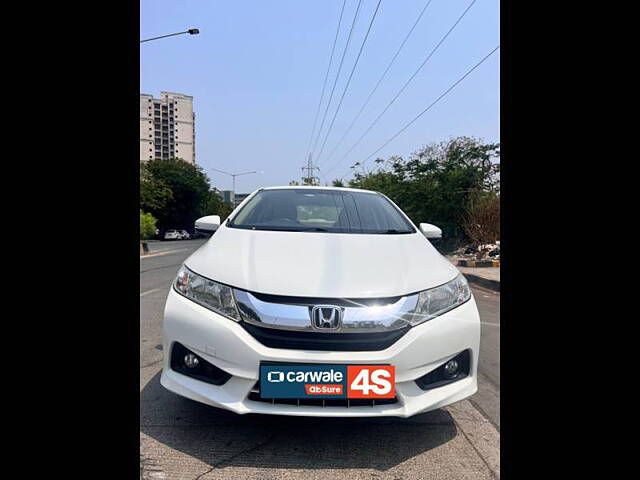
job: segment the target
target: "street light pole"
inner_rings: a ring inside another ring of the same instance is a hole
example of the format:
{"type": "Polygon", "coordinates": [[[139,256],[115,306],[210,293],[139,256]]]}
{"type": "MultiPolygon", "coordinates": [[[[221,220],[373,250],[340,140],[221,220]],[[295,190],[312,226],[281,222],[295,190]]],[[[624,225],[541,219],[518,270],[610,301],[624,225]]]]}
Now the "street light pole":
{"type": "Polygon", "coordinates": [[[165,38],[178,35],[187,34],[194,35],[196,34],[200,34],[199,29],[195,28],[194,28],[181,32],[179,32],[165,35],[151,38],[142,40],[141,39],[140,43],[148,42],[154,40],[165,38]]]}
{"type": "Polygon", "coordinates": [[[232,177],[232,190],[234,197],[233,203],[235,208],[236,201],[235,200],[235,178],[238,176],[242,176],[244,175],[258,173],[257,171],[251,171],[239,173],[232,173],[213,168],[211,168],[211,170],[228,175],[232,177]]]}

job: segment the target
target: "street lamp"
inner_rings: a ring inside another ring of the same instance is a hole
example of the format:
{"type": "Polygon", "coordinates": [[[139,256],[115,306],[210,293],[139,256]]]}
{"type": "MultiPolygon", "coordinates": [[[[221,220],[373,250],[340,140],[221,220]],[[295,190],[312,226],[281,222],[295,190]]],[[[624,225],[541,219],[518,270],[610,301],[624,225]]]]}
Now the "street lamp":
{"type": "Polygon", "coordinates": [[[198,28],[194,28],[181,32],[179,32],[161,36],[151,38],[139,41],[142,43],[150,41],[178,35],[186,34],[195,35],[200,33],[198,28]]]}
{"type": "Polygon", "coordinates": [[[213,168],[211,168],[211,170],[228,175],[232,177],[233,185],[232,189],[234,197],[234,201],[233,202],[235,207],[235,177],[250,174],[259,173],[256,171],[252,171],[240,173],[232,173],[213,168]]]}

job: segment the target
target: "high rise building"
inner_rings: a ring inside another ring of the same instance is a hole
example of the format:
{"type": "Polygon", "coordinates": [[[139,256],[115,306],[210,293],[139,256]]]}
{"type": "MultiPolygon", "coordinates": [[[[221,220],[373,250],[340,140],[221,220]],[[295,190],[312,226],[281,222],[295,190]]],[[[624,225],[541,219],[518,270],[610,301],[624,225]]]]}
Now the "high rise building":
{"type": "Polygon", "coordinates": [[[235,195],[233,191],[229,190],[223,190],[217,192],[220,197],[224,202],[228,202],[229,203],[234,204],[235,200],[235,195]]]}
{"type": "Polygon", "coordinates": [[[180,158],[195,165],[195,114],[193,110],[193,97],[179,93],[161,92],[160,99],[156,99],[150,94],[140,94],[140,161],[146,161],[157,158],[161,159],[180,158]]]}

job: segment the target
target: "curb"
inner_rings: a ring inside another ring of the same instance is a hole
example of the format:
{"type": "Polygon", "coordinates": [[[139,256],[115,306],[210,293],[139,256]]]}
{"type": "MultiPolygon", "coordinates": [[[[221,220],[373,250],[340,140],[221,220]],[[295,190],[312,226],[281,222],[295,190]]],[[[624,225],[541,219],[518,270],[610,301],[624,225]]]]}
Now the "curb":
{"type": "Polygon", "coordinates": [[[487,279],[473,274],[463,273],[464,277],[470,282],[478,285],[495,291],[500,292],[500,280],[495,280],[487,279]]]}
{"type": "Polygon", "coordinates": [[[458,262],[458,266],[479,268],[477,267],[500,267],[500,260],[473,260],[459,259],[458,262]]]}
{"type": "Polygon", "coordinates": [[[452,416],[457,426],[465,438],[471,445],[490,471],[494,478],[500,479],[500,432],[473,406],[469,400],[455,403],[446,408],[452,416]]]}

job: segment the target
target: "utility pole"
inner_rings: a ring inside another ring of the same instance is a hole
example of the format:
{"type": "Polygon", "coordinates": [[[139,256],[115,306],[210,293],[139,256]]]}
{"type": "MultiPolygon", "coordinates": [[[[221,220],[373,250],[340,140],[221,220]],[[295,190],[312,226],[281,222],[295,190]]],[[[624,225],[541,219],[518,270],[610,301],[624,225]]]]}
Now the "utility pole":
{"type": "Polygon", "coordinates": [[[315,170],[320,170],[319,167],[313,165],[311,152],[309,155],[307,165],[302,167],[303,172],[306,170],[307,173],[305,177],[303,174],[302,181],[303,179],[303,184],[308,185],[319,185],[320,180],[319,177],[315,176],[314,173],[315,170]]]}

